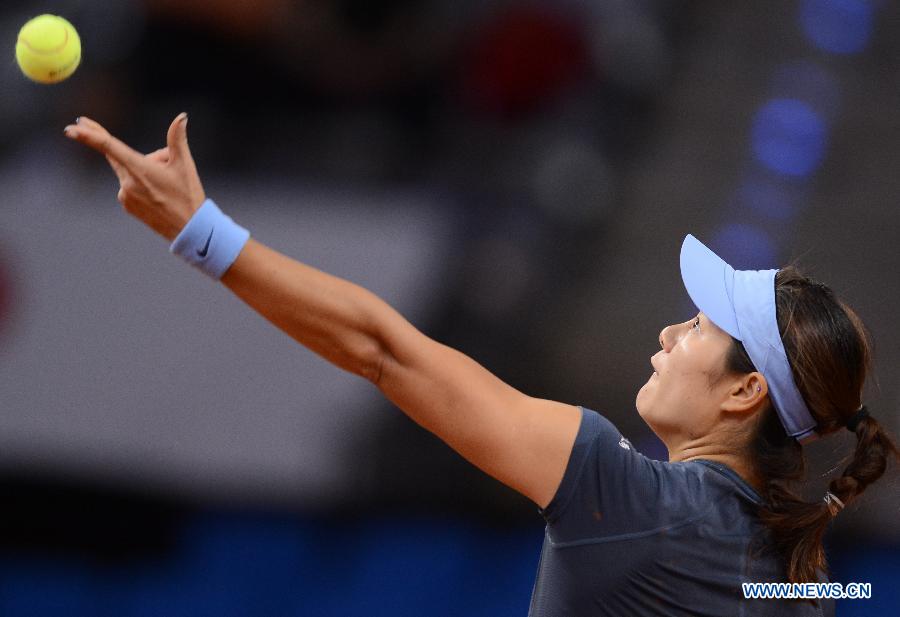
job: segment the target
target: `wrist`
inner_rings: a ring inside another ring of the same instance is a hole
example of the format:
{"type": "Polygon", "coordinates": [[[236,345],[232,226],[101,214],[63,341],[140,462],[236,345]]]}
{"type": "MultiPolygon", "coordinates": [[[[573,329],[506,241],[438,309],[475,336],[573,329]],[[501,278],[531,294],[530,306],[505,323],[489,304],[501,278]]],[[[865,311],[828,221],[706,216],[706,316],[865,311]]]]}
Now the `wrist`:
{"type": "Polygon", "coordinates": [[[213,200],[206,198],[188,221],[175,237],[170,246],[170,252],[174,253],[215,280],[219,280],[235,260],[250,236],[248,231],[236,223],[219,209],[213,200]]]}
{"type": "Polygon", "coordinates": [[[199,200],[193,200],[194,205],[192,209],[184,214],[182,220],[174,222],[166,227],[162,234],[171,245],[201,207],[203,206],[207,199],[204,194],[199,200]]]}

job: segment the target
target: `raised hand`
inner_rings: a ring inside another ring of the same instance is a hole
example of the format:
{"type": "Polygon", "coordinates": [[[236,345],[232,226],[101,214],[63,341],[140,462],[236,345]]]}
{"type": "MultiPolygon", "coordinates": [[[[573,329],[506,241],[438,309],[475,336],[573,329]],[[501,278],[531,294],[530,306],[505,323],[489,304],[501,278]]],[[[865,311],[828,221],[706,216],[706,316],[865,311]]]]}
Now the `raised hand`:
{"type": "Polygon", "coordinates": [[[173,240],[206,198],[197,170],[189,149],[186,132],[187,114],[183,113],[174,119],[168,130],[166,147],[147,155],[141,154],[113,136],[101,125],[95,121],[83,116],[65,128],[65,135],[96,150],[104,155],[118,178],[120,185],[118,199],[128,213],[136,217],[169,241],[173,240]]]}

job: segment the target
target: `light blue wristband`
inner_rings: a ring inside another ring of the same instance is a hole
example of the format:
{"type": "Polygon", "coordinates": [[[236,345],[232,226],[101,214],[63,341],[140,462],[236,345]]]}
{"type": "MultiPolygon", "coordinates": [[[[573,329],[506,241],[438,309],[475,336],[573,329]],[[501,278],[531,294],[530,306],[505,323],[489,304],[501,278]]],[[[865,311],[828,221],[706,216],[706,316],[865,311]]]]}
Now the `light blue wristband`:
{"type": "Polygon", "coordinates": [[[223,213],[211,199],[206,199],[171,244],[169,251],[178,255],[214,279],[219,280],[233,263],[250,237],[249,232],[223,213]]]}

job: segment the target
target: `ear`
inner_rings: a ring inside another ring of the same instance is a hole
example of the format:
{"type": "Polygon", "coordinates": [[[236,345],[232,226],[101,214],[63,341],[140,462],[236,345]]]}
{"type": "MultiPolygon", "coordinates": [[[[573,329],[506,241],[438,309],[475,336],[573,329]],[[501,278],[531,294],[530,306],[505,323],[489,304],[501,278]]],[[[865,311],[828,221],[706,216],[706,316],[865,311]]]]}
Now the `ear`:
{"type": "Polygon", "coordinates": [[[726,411],[741,413],[747,413],[755,411],[759,405],[765,401],[768,391],[767,383],[764,376],[758,372],[753,372],[735,376],[728,387],[726,399],[722,403],[721,408],[726,411]]]}

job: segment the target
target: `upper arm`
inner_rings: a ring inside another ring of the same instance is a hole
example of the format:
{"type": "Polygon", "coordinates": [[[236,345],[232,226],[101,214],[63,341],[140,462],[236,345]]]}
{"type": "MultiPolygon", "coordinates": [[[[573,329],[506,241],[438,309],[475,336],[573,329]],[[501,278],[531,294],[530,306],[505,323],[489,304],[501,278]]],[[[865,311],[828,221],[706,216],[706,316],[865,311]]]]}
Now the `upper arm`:
{"type": "Polygon", "coordinates": [[[392,340],[382,359],[376,383],[383,393],[416,422],[439,437],[467,460],[495,478],[526,496],[543,508],[551,501],[562,479],[580,423],[581,413],[579,407],[528,396],[505,383],[469,357],[427,337],[409,325],[392,340]]]}

